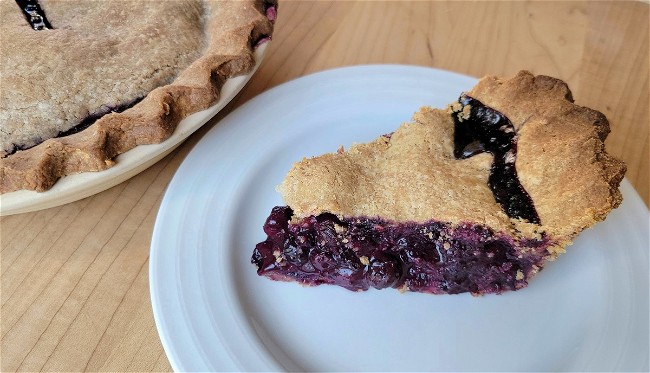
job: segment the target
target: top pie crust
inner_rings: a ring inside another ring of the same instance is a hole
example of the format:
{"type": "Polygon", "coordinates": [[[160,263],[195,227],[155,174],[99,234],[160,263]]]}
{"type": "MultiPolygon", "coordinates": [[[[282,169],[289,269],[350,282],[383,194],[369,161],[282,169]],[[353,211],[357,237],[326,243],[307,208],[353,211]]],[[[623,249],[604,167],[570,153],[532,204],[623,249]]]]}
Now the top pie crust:
{"type": "Polygon", "coordinates": [[[259,39],[272,33],[272,22],[265,13],[265,4],[260,1],[244,1],[186,0],[143,2],[139,1],[101,2],[74,2],[58,0],[40,1],[54,30],[33,31],[13,1],[0,1],[0,12],[3,16],[0,32],[3,36],[3,52],[1,58],[0,120],[2,135],[0,146],[0,193],[22,189],[45,191],[61,176],[78,172],[102,170],[112,166],[114,157],[140,144],[159,143],[170,136],[180,120],[191,113],[205,109],[218,99],[221,86],[227,78],[249,72],[255,64],[252,53],[254,45],[259,39]],[[57,134],[70,130],[88,116],[101,116],[94,124],[79,133],[57,138],[57,134]],[[140,99],[136,105],[120,113],[110,112],[116,108],[127,106],[140,99]],[[14,152],[16,146],[31,148],[14,152]]]}
{"type": "Polygon", "coordinates": [[[412,122],[404,124],[393,133],[366,144],[355,144],[348,150],[303,160],[295,164],[279,188],[286,202],[294,211],[294,220],[327,212],[343,217],[367,216],[400,222],[424,222],[433,220],[456,224],[465,222],[476,223],[518,236],[536,238],[543,234],[549,236],[556,245],[549,250],[555,254],[560,253],[576,234],[605,217],[610,210],[618,206],[622,199],[618,186],[625,172],[625,165],[606,153],[603,142],[609,131],[608,121],[602,113],[574,104],[567,84],[557,79],[522,71],[508,81],[493,77],[485,77],[467,94],[508,117],[518,133],[516,167],[520,181],[532,199],[541,221],[541,226],[508,217],[497,202],[487,184],[493,155],[485,153],[461,160],[454,158],[454,126],[451,109],[441,110],[425,107],[415,114],[412,122]]]}

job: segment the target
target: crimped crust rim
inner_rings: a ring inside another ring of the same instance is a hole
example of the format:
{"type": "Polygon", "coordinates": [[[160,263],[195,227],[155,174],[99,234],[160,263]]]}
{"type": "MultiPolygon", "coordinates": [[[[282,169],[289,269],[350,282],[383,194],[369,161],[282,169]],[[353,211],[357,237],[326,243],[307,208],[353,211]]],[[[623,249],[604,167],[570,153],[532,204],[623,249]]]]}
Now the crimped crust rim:
{"type": "Polygon", "coordinates": [[[223,54],[218,43],[211,43],[200,57],[178,75],[172,83],[154,89],[144,99],[125,111],[104,115],[83,131],[64,137],[49,139],[27,150],[19,151],[0,160],[0,194],[24,189],[40,192],[48,190],[60,178],[74,173],[106,170],[116,163],[113,158],[139,145],[159,143],[170,137],[181,120],[192,113],[206,109],[219,99],[221,87],[227,79],[250,72],[255,65],[253,51],[255,42],[262,36],[272,34],[273,25],[261,8],[258,0],[228,2],[229,11],[208,21],[213,24],[225,19],[244,19],[228,30],[228,34],[215,37],[221,40],[234,39],[242,45],[238,52],[223,54]]]}

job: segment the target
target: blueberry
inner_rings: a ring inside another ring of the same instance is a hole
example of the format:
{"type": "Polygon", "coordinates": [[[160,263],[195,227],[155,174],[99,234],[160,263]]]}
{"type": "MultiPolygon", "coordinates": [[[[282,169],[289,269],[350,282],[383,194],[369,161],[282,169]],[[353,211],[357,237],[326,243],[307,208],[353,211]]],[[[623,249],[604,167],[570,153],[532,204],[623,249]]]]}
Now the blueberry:
{"type": "Polygon", "coordinates": [[[275,206],[272,210],[264,225],[264,231],[267,235],[271,236],[275,235],[288,228],[288,222],[293,214],[292,210],[286,206],[275,206]]]}
{"type": "Polygon", "coordinates": [[[285,241],[283,248],[282,253],[285,259],[292,264],[301,265],[308,261],[308,255],[307,250],[301,248],[296,245],[295,244],[292,239],[288,238],[285,241]]]}
{"type": "Polygon", "coordinates": [[[429,239],[427,235],[423,235],[419,233],[415,233],[407,237],[402,237],[398,239],[394,250],[400,253],[400,258],[406,263],[422,262],[432,264],[440,262],[441,258],[437,249],[436,248],[436,242],[431,239],[429,239]]]}
{"type": "Polygon", "coordinates": [[[275,256],[273,254],[273,246],[272,242],[268,241],[264,241],[256,245],[250,262],[256,265],[259,273],[272,269],[276,266],[275,256]]]}
{"type": "Polygon", "coordinates": [[[329,222],[329,224],[324,223],[317,226],[317,230],[315,232],[315,241],[319,247],[336,247],[339,242],[334,227],[333,223],[329,222]]]}
{"type": "Polygon", "coordinates": [[[422,289],[426,289],[430,287],[434,282],[427,272],[426,272],[421,268],[411,267],[407,269],[406,281],[410,289],[412,289],[421,291],[422,289]]]}
{"type": "Polygon", "coordinates": [[[486,243],[484,247],[484,252],[487,257],[490,261],[498,263],[503,263],[507,261],[508,244],[503,242],[497,241],[491,241],[493,242],[486,243]]]}
{"type": "Polygon", "coordinates": [[[336,267],[336,263],[331,252],[326,251],[318,249],[313,249],[309,254],[309,261],[311,262],[315,269],[326,272],[331,270],[331,269],[336,267]]]}
{"type": "Polygon", "coordinates": [[[375,287],[377,289],[382,289],[396,285],[402,274],[402,265],[398,259],[390,255],[382,253],[376,253],[371,259],[368,267],[367,278],[371,286],[375,287]]]}
{"type": "Polygon", "coordinates": [[[351,249],[343,248],[336,256],[337,261],[339,266],[355,270],[360,270],[363,266],[356,254],[351,249]]]}

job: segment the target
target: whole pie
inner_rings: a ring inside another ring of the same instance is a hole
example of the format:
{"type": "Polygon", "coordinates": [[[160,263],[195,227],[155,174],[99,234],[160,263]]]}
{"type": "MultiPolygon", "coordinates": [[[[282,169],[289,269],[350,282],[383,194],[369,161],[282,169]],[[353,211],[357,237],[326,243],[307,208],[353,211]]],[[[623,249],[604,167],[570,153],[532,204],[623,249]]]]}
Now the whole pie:
{"type": "Polygon", "coordinates": [[[181,119],[194,112],[207,108],[218,99],[220,88],[227,78],[249,72],[254,66],[253,50],[271,36],[276,7],[273,1],[234,0],[230,1],[201,0],[145,1],[128,0],[112,1],[76,0],[10,0],[0,2],[2,49],[0,56],[0,132],[0,193],[21,189],[46,190],[61,176],[73,173],[106,169],[114,163],[114,157],[138,145],[161,142],[170,136],[181,119]]]}
{"type": "Polygon", "coordinates": [[[355,291],[386,288],[437,294],[469,292],[473,294],[499,293],[526,287],[529,279],[542,270],[546,261],[556,259],[580,232],[601,220],[622,201],[619,185],[625,173],[625,165],[605,152],[604,141],[609,132],[608,120],[600,112],[574,104],[570,90],[562,80],[523,71],[510,79],[486,77],[446,109],[421,108],[409,123],[371,142],[295,163],[279,189],[287,205],[274,207],[264,226],[267,239],[256,246],[252,258],[259,274],[275,280],[295,281],[305,285],[336,284],[355,291]]]}

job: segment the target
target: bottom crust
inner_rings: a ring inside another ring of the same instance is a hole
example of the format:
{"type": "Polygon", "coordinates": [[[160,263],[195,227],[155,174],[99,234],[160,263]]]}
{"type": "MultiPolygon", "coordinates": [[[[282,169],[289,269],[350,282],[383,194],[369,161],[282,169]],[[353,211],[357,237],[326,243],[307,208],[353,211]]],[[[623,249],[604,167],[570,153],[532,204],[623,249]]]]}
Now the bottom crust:
{"type": "Polygon", "coordinates": [[[554,244],[550,238],[528,239],[514,237],[477,224],[469,223],[452,224],[434,221],[423,223],[402,223],[387,221],[379,218],[361,217],[340,218],[328,213],[308,217],[296,222],[290,222],[294,212],[287,206],[278,206],[273,209],[264,226],[267,239],[256,246],[251,261],[257,266],[259,275],[281,281],[293,281],[305,285],[334,284],[353,291],[364,291],[372,287],[378,289],[393,287],[400,290],[438,294],[454,294],[467,292],[478,295],[521,289],[527,286],[528,280],[541,270],[545,262],[551,255],[547,249],[554,244]]]}

